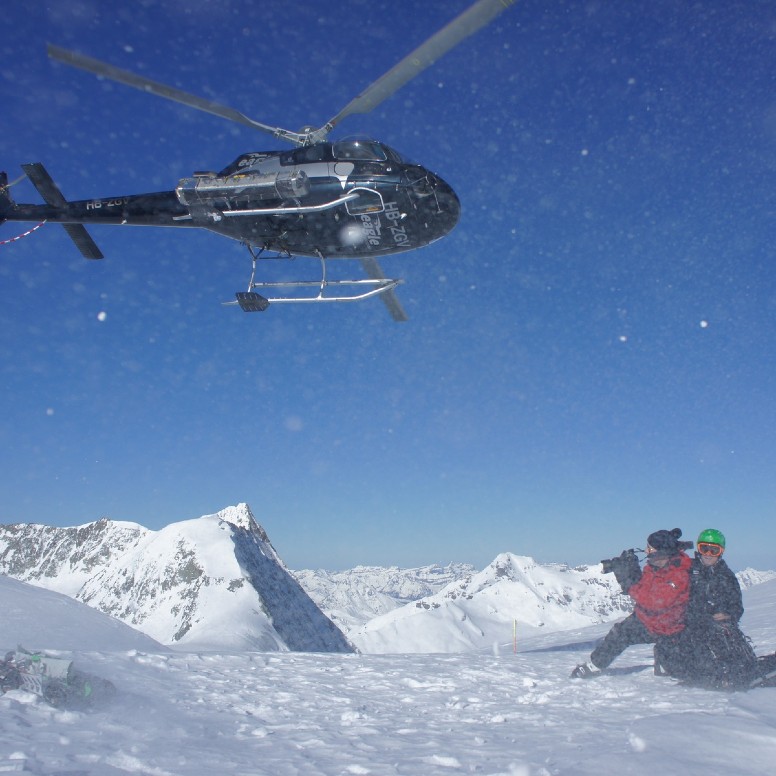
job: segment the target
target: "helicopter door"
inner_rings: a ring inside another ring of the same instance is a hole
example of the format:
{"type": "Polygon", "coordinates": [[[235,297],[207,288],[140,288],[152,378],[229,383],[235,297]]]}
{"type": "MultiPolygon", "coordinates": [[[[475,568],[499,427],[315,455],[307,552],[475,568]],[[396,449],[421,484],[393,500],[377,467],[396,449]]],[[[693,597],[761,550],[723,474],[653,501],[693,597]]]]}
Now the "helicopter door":
{"type": "Polygon", "coordinates": [[[349,194],[357,193],[358,197],[346,202],[346,207],[348,214],[356,216],[366,214],[384,212],[384,205],[382,197],[377,191],[370,189],[359,187],[355,187],[349,191],[349,194]]]}

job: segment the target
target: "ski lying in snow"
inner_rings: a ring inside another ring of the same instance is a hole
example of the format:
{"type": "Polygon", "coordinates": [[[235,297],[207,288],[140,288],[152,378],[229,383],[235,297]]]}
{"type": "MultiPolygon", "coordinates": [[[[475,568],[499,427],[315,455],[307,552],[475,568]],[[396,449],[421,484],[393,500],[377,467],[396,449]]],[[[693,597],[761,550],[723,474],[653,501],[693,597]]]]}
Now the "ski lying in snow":
{"type": "Polygon", "coordinates": [[[766,673],[763,677],[759,677],[750,683],[750,688],[763,687],[776,687],[776,670],[766,673]]]}
{"type": "Polygon", "coordinates": [[[653,665],[649,664],[638,665],[622,667],[608,668],[602,670],[598,670],[592,673],[582,676],[571,676],[572,679],[579,679],[586,680],[606,676],[622,676],[636,673],[640,673],[645,671],[654,669],[653,665]]]}

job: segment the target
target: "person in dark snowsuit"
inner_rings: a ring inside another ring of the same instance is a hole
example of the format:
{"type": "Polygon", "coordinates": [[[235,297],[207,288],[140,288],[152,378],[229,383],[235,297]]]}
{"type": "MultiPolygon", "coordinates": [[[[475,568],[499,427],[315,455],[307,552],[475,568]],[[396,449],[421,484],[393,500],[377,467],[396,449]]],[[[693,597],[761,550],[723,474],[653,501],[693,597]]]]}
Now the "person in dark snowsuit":
{"type": "Polygon", "coordinates": [[[691,569],[691,595],[687,615],[687,624],[706,626],[712,622],[726,624],[737,625],[744,611],[741,588],[738,579],[723,558],[726,542],[724,535],[716,529],[705,529],[698,537],[697,548],[691,569]]]}
{"type": "Polygon", "coordinates": [[[679,528],[671,530],[659,530],[649,535],[647,542],[647,563],[642,571],[634,552],[626,551],[610,566],[622,588],[634,601],[634,612],[625,619],[615,624],[603,640],[592,652],[588,661],[577,666],[571,674],[572,678],[588,678],[594,676],[610,665],[627,647],[638,644],[654,644],[677,635],[685,628],[685,615],[689,600],[691,559],[684,553],[687,543],[678,541],[682,533],[679,528]]]}
{"type": "Polygon", "coordinates": [[[694,684],[719,689],[736,689],[748,687],[760,677],[765,669],[765,657],[758,660],[749,640],[738,627],[744,611],[741,589],[737,578],[722,557],[726,544],[725,536],[717,529],[706,529],[699,534],[690,573],[691,581],[690,599],[686,614],[686,628],[673,639],[655,647],[656,667],[663,667],[666,673],[694,684]]]}

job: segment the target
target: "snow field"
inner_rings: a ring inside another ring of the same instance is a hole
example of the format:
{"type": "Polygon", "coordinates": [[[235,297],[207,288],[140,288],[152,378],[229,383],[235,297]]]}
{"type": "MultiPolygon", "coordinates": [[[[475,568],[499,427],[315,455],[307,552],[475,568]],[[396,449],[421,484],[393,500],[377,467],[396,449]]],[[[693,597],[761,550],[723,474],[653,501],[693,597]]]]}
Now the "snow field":
{"type": "MultiPolygon", "coordinates": [[[[334,776],[440,776],[453,773],[486,776],[653,776],[657,773],[704,776],[712,771],[745,776],[765,776],[776,761],[776,689],[763,688],[744,693],[713,692],[686,687],[653,674],[651,647],[630,648],[607,675],[586,681],[568,679],[572,667],[587,656],[608,625],[549,633],[521,640],[515,655],[510,644],[500,643],[488,650],[451,654],[345,654],[170,651],[115,620],[63,596],[0,576],[0,633],[31,648],[62,649],[61,655],[73,658],[78,668],[114,682],[118,692],[111,701],[87,711],[58,710],[19,689],[0,696],[0,771],[14,769],[45,776],[334,776]]],[[[776,648],[776,580],[744,591],[744,627],[761,655],[776,648]]]]}
{"type": "Polygon", "coordinates": [[[40,774],[104,774],[286,776],[301,774],[394,774],[404,776],[461,773],[532,776],[556,774],[652,774],[655,769],[699,775],[712,766],[738,774],[767,774],[776,758],[776,692],[770,689],[731,694],[689,689],[652,674],[649,648],[632,649],[614,674],[587,681],[568,681],[569,668],[588,654],[589,642],[561,643],[521,653],[387,656],[303,654],[213,654],[77,653],[77,663],[114,682],[120,693],[109,705],[85,713],[56,710],[17,690],[0,697],[3,758],[25,757],[28,769],[40,774]]]}

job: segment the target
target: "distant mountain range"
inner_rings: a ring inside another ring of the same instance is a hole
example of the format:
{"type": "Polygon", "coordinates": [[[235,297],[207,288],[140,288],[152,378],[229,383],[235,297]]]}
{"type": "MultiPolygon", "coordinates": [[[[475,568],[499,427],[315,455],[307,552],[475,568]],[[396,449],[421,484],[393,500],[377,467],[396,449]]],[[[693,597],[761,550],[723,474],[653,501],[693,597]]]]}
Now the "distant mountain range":
{"type": "Polygon", "coordinates": [[[521,637],[542,630],[546,632],[586,626],[623,617],[631,610],[630,599],[622,593],[612,575],[602,575],[599,565],[574,568],[559,564],[540,565],[531,558],[504,553],[479,573],[471,565],[432,566],[414,569],[358,567],[344,572],[307,571],[295,572],[309,594],[328,615],[340,625],[360,651],[368,653],[423,652],[455,652],[487,648],[511,641],[519,628],[521,637]]]}
{"type": "MultiPolygon", "coordinates": [[[[293,572],[313,599],[328,616],[341,627],[351,641],[364,653],[454,652],[495,648],[537,633],[579,628],[621,618],[631,611],[632,600],[622,593],[612,574],[603,574],[600,565],[572,567],[562,564],[538,564],[533,558],[504,553],[479,573],[469,564],[455,564],[407,569],[360,566],[350,570],[337,572],[304,570],[293,572]]],[[[737,575],[743,588],[776,578],[776,572],[747,569],[737,575]]]]}
{"type": "Polygon", "coordinates": [[[393,567],[359,566],[346,571],[304,570],[292,572],[307,592],[323,611],[346,632],[364,624],[375,617],[388,613],[402,606],[432,595],[451,584],[476,572],[471,564],[450,564],[446,566],[431,565],[418,568],[404,569],[393,567]]]}
{"type": "MultiPolygon", "coordinates": [[[[630,599],[622,594],[612,575],[602,573],[599,564],[573,568],[559,564],[539,564],[531,558],[504,553],[479,573],[468,563],[407,569],[359,566],[348,571],[288,571],[246,503],[209,515],[172,524],[157,532],[135,524],[103,520],[70,529],[30,524],[0,526],[0,573],[71,596],[132,626],[164,644],[185,646],[189,650],[274,650],[347,652],[357,648],[364,653],[453,652],[497,648],[533,633],[573,629],[620,618],[630,611],[630,599]]],[[[747,569],[738,575],[744,588],[776,577],[776,571],[762,572],[747,569]]]]}

